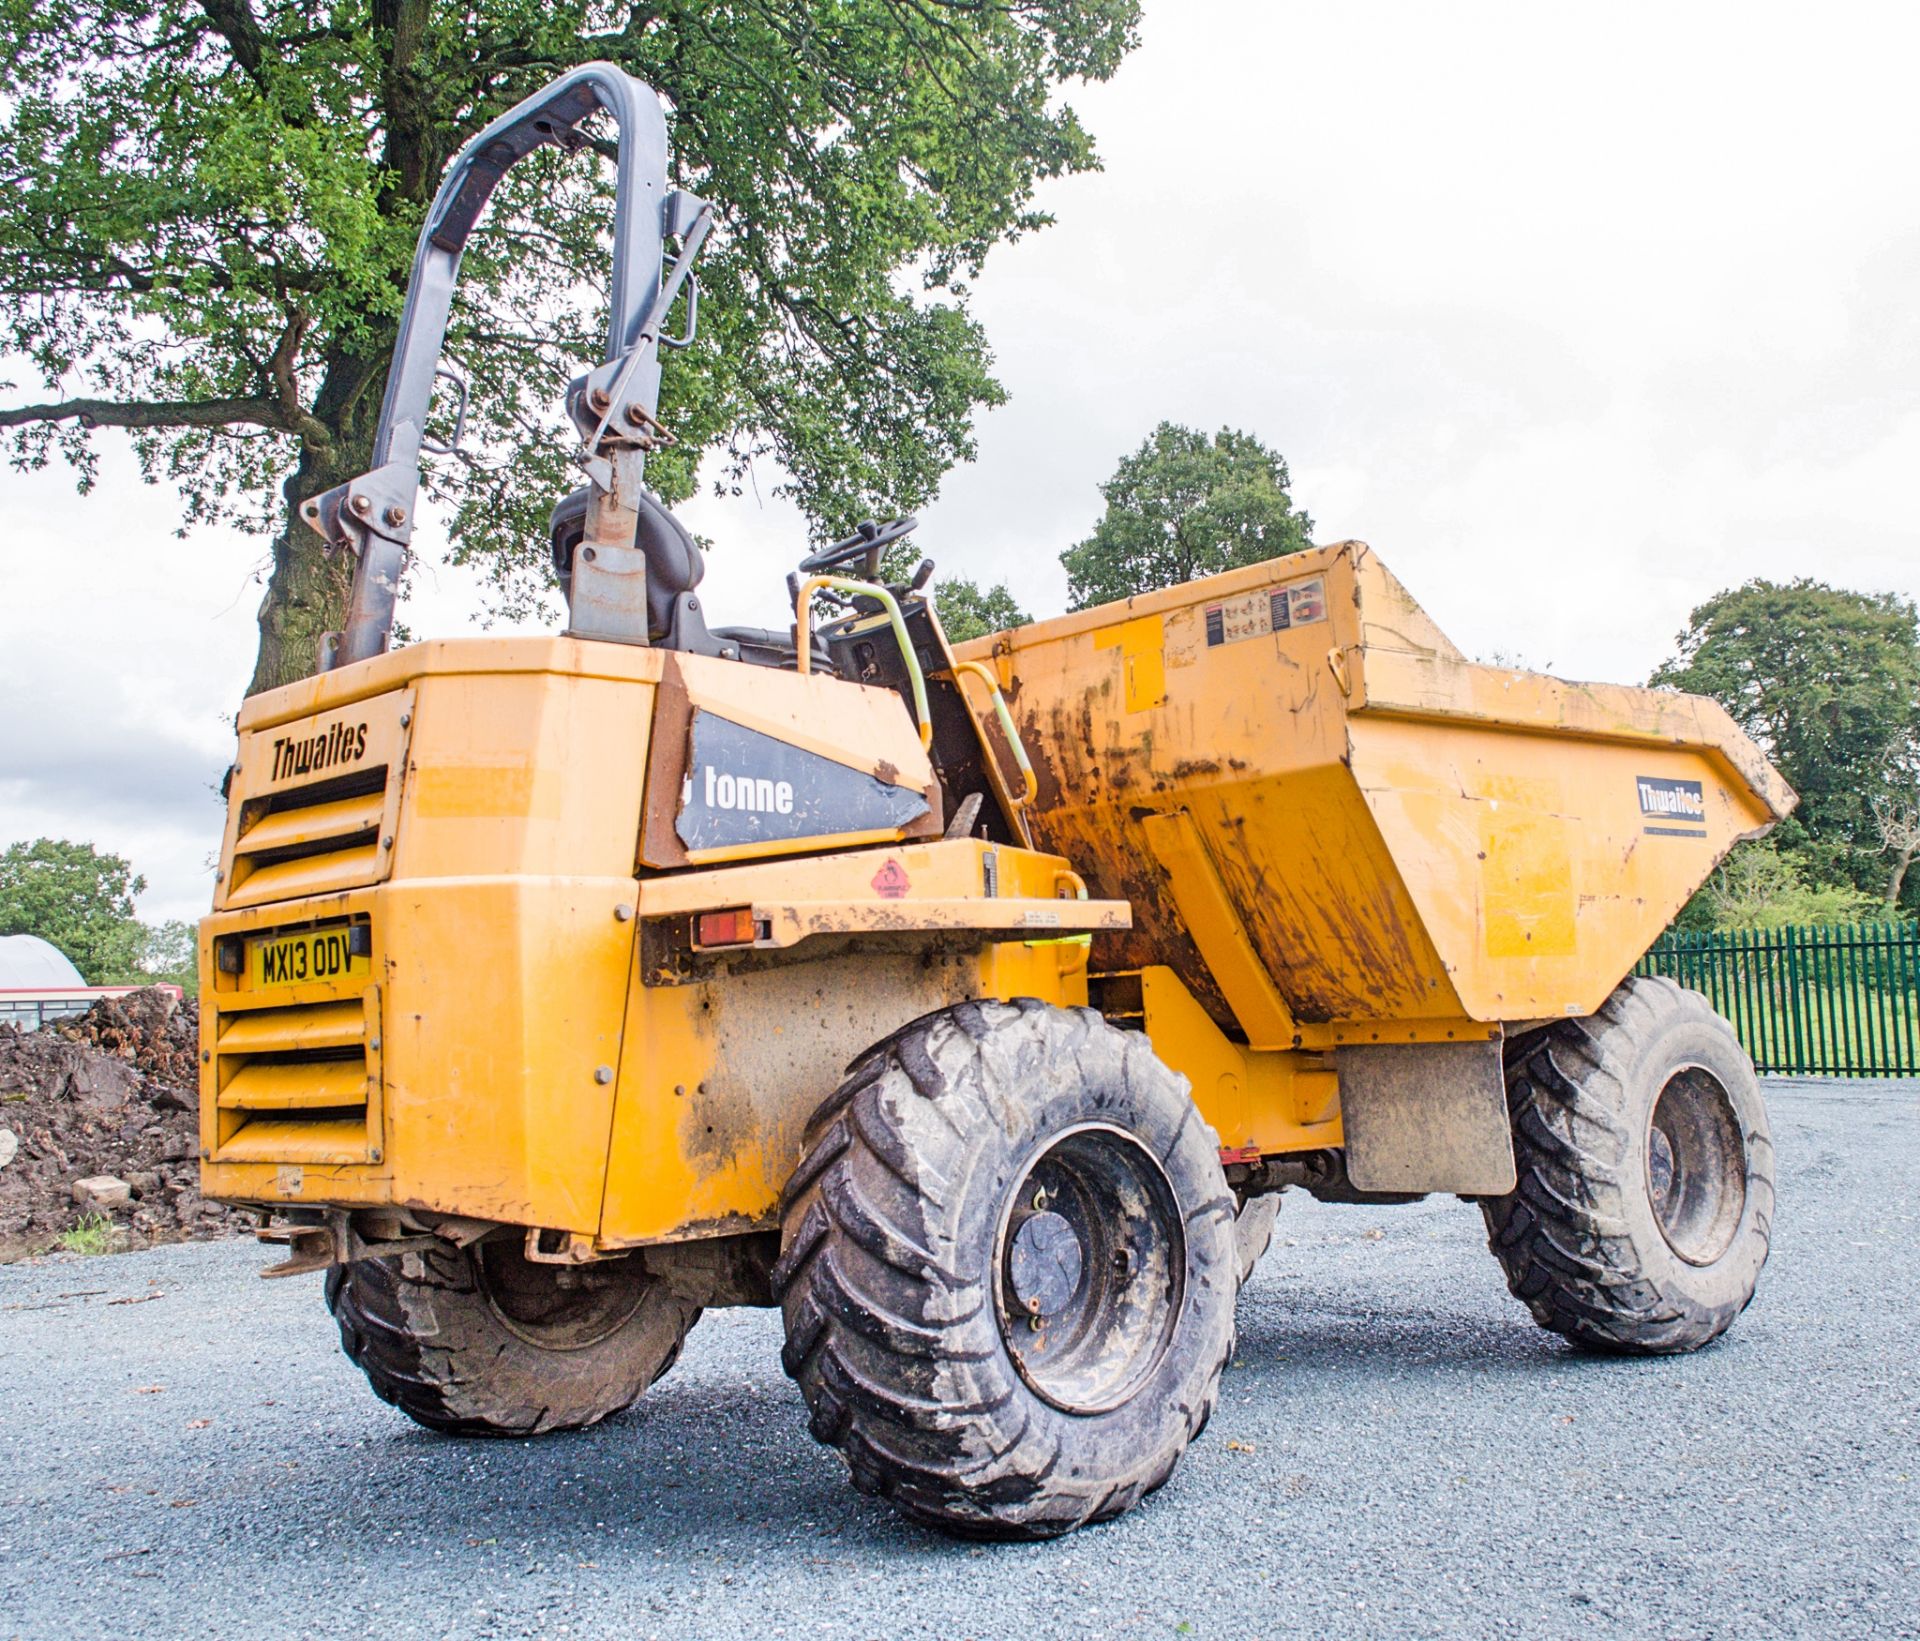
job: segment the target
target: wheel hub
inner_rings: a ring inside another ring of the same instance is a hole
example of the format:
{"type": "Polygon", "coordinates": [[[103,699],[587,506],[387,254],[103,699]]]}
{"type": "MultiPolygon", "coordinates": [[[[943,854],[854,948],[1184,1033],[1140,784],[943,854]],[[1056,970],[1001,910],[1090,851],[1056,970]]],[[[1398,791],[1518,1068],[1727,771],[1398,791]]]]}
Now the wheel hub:
{"type": "Polygon", "coordinates": [[[1079,1285],[1084,1263],[1084,1249],[1071,1224],[1060,1214],[1044,1210],[1030,1214],[1018,1225],[1009,1262],[1009,1277],[1016,1299],[1029,1314],[1048,1319],[1062,1311],[1073,1297],[1079,1285]]]}
{"type": "Polygon", "coordinates": [[[1708,1265],[1720,1258],[1732,1243],[1744,1210],[1746,1193],[1746,1154],[1739,1126],[1725,1087],[1703,1067],[1690,1066],[1670,1077],[1655,1104],[1647,1133],[1646,1164],[1649,1197],[1662,1235],[1676,1254],[1691,1264],[1708,1265]]]}
{"type": "Polygon", "coordinates": [[[639,1308],[651,1284],[636,1256],[578,1268],[537,1264],[526,1259],[515,1238],[494,1238],[480,1244],[474,1268],[480,1289],[508,1332],[541,1349],[562,1351],[586,1349],[617,1332],[639,1308]]]}
{"type": "Polygon", "coordinates": [[[1650,1188],[1657,1214],[1663,1221],[1670,1217],[1675,1183],[1675,1162],[1672,1141],[1665,1130],[1656,1126],[1650,1129],[1648,1167],[1650,1188]]]}
{"type": "Polygon", "coordinates": [[[1120,1406],[1140,1390],[1165,1353],[1185,1297],[1186,1245],[1184,1226],[1171,1185],[1158,1161],[1131,1133],[1098,1123],[1060,1133],[1031,1163],[1006,1201],[996,1253],[996,1310],[1007,1352],[1022,1377],[1043,1399],[1071,1414],[1095,1414],[1120,1406]]]}

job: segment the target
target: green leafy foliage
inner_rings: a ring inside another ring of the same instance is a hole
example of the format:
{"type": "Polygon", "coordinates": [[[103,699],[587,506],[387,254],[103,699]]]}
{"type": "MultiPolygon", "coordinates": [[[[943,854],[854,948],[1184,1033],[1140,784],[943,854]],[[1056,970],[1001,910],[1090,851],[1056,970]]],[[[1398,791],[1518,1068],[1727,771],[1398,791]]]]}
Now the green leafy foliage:
{"type": "Polygon", "coordinates": [[[135,970],[145,943],[145,932],[134,916],[134,899],[146,885],[122,856],[95,851],[92,845],[44,838],[10,846],[0,853],[0,934],[30,934],[44,939],[68,956],[88,984],[108,984],[135,970]]]}
{"type": "MultiPolygon", "coordinates": [[[[974,413],[1003,399],[969,291],[990,249],[1047,223],[1031,202],[1038,181],[1096,167],[1093,145],[1059,88],[1110,76],[1137,39],[1138,0],[757,0],[719,7],[706,0],[331,0],[0,0],[0,171],[0,342],[30,360],[49,398],[0,409],[20,466],[63,457],[92,482],[92,426],[129,428],[145,473],[185,497],[184,525],[224,518],[276,534],[256,690],[308,671],[315,637],[340,619],[347,572],[284,508],[366,467],[415,237],[446,164],[468,135],[558,74],[589,59],[611,60],[658,90],[669,122],[674,182],[715,202],[719,222],[702,257],[701,335],[667,367],[661,412],[680,442],[654,459],[649,479],[670,501],[690,494],[702,454],[719,451],[722,487],[740,487],[757,457],[777,459],[820,538],[922,504],[951,465],[972,455],[974,413]]],[[[606,131],[576,155],[547,149],[509,175],[467,252],[448,354],[473,391],[465,453],[431,460],[427,486],[451,511],[455,557],[484,567],[506,612],[540,603],[549,585],[543,521],[575,479],[559,408],[563,385],[602,349],[612,175],[606,131]]]]}
{"type": "Polygon", "coordinates": [[[190,992],[197,986],[197,943],[194,925],[178,918],[149,926],[135,918],[134,901],[147,885],[123,856],[98,851],[89,844],[43,838],[10,846],[0,853],[0,934],[31,934],[47,941],[70,959],[89,985],[175,984],[190,992]]]}
{"type": "Polygon", "coordinates": [[[1771,838],[1738,845],[1691,900],[1673,926],[1685,930],[1760,931],[1789,927],[1826,927],[1855,923],[1882,913],[1875,897],[1850,886],[1811,883],[1804,863],[1783,851],[1771,838]]]}
{"type": "Polygon", "coordinates": [[[934,588],[934,603],[943,629],[952,643],[957,645],[970,639],[1029,623],[1034,618],[1021,608],[1008,588],[1002,583],[983,590],[973,581],[962,578],[950,578],[937,581],[934,588]]]}
{"type": "Polygon", "coordinates": [[[197,939],[194,924],[175,919],[143,926],[140,952],[135,972],[122,978],[129,983],[164,983],[176,985],[190,993],[197,988],[197,939]]]}
{"type": "Polygon", "coordinates": [[[1653,684],[1712,696],[1765,749],[1800,795],[1800,808],[1773,836],[1780,857],[1794,860],[1808,884],[1878,889],[1887,879],[1874,806],[1911,791],[1920,737],[1920,629],[1913,604],[1894,595],[1860,595],[1803,578],[1784,585],[1759,579],[1717,595],[1693,611],[1674,658],[1653,674],[1653,684]]]}
{"type": "Polygon", "coordinates": [[[1292,505],[1285,459],[1250,435],[1225,428],[1213,436],[1171,423],[1161,423],[1138,451],[1125,458],[1102,490],[1108,506],[1091,536],[1061,555],[1069,576],[1071,608],[1081,609],[1298,551],[1311,545],[1312,519],[1292,505]]]}

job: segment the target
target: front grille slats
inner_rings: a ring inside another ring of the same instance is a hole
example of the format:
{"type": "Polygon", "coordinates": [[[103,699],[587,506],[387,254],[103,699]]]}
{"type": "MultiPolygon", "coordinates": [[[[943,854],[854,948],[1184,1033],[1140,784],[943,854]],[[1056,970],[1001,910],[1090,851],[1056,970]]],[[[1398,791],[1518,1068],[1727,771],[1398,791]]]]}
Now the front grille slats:
{"type": "Polygon", "coordinates": [[[286,1061],[270,1059],[251,1062],[235,1073],[217,1098],[220,1109],[253,1111],[364,1108],[366,1095],[366,1076],[363,1058],[329,1061],[286,1061]]]}
{"type": "Polygon", "coordinates": [[[380,787],[365,794],[312,805],[277,810],[264,815],[245,831],[236,846],[237,855],[257,858],[275,852],[323,842],[337,845],[340,839],[378,831],[385,803],[383,769],[380,787]]]}
{"type": "Polygon", "coordinates": [[[223,1163],[260,1162],[318,1165],[363,1163],[369,1160],[364,1122],[356,1119],[307,1122],[260,1120],[249,1123],[220,1149],[215,1159],[223,1163]]]}
{"type": "Polygon", "coordinates": [[[377,1161],[380,1155],[379,987],[369,982],[357,997],[224,1010],[218,1017],[213,1046],[215,1160],[350,1164],[377,1161]]]}
{"type": "Polygon", "coordinates": [[[303,717],[244,730],[229,787],[229,821],[216,893],[216,910],[242,909],[362,887],[385,881],[395,866],[395,841],[415,703],[415,691],[403,688],[303,717]]]}
{"type": "Polygon", "coordinates": [[[265,864],[255,864],[243,871],[236,863],[236,885],[226,896],[226,905],[235,908],[288,900],[374,881],[382,869],[384,853],[375,840],[353,847],[265,864]]]}
{"type": "Polygon", "coordinates": [[[363,1006],[358,999],[299,1007],[259,1010],[227,1017],[219,1038],[223,1054],[266,1054],[346,1047],[361,1043],[364,1032],[363,1006]]]}

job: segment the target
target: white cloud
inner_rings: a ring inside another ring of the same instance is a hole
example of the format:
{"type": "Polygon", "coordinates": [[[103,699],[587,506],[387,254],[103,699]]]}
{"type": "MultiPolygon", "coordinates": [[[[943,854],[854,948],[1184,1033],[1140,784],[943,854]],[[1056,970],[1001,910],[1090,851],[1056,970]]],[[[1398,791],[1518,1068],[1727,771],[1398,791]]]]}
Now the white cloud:
{"type": "MultiPolygon", "coordinates": [[[[925,512],[924,545],[949,571],[1008,582],[1037,613],[1065,600],[1057,555],[1095,522],[1099,483],[1161,418],[1247,428],[1284,452],[1320,539],[1367,538],[1468,651],[1517,653],[1577,676],[1636,679],[1660,660],[1694,603],[1756,574],[1920,595],[1920,307],[1920,102],[1910,91],[1920,24],[1905,8],[1732,6],[1568,8],[1150,0],[1142,47],[1111,84],[1073,93],[1108,168],[1046,190],[1059,225],[994,254],[977,300],[1013,402],[982,422],[979,455],[925,512]]],[[[257,545],[214,533],[175,543],[171,501],[114,465],[102,496],[76,504],[55,475],[0,480],[6,565],[0,636],[10,713],[26,705],[39,728],[0,761],[0,833],[53,829],[126,848],[154,881],[153,913],[205,903],[199,860],[217,842],[218,814],[191,796],[225,764],[228,713],[248,672],[257,545]],[[138,743],[154,755],[137,777],[118,777],[138,743]]],[[[715,540],[706,598],[717,620],[779,621],[783,578],[805,542],[792,509],[748,497],[690,504],[688,522],[715,540]]],[[[444,570],[422,580],[407,617],[418,631],[456,631],[479,607],[472,577],[444,570]]]]}

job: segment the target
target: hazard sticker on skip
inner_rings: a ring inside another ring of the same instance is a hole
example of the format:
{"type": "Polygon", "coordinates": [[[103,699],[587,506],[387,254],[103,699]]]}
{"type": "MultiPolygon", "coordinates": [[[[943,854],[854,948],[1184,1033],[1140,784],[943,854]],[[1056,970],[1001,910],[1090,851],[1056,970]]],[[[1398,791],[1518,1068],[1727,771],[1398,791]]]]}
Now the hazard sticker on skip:
{"type": "Polygon", "coordinates": [[[1326,603],[1323,579],[1318,578],[1289,585],[1267,588],[1205,607],[1206,642],[1210,647],[1267,635],[1326,620],[1326,603]]]}

